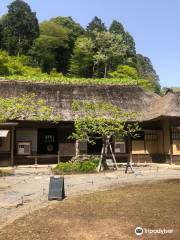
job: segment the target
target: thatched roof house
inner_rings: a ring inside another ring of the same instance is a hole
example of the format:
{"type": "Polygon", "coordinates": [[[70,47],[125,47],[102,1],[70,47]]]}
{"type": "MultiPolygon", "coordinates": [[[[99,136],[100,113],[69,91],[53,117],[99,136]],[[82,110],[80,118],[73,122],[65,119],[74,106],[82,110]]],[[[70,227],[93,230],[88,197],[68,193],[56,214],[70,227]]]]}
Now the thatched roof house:
{"type": "Polygon", "coordinates": [[[165,96],[158,99],[158,100],[151,110],[149,115],[149,119],[158,119],[169,117],[180,117],[180,92],[176,92],[168,91],[166,95],[165,96]]]}
{"type": "Polygon", "coordinates": [[[128,140],[127,139],[117,140],[115,139],[112,147],[117,159],[121,162],[127,159],[131,153],[133,161],[138,162],[175,162],[180,164],[180,92],[169,92],[163,97],[151,92],[149,92],[138,86],[120,85],[98,85],[76,84],[56,84],[36,83],[12,81],[0,81],[0,96],[8,98],[11,97],[19,97],[26,94],[33,93],[38,97],[46,99],[48,105],[53,107],[61,116],[61,122],[56,123],[39,121],[34,122],[29,119],[26,119],[30,121],[16,121],[10,124],[0,124],[0,165],[19,164],[33,163],[34,160],[49,164],[54,159],[57,163],[57,158],[63,160],[69,159],[73,156],[79,154],[87,155],[92,154],[100,154],[102,146],[102,142],[98,141],[94,147],[87,143],[82,143],[68,140],[68,136],[74,131],[74,113],[71,107],[73,100],[97,102],[108,102],[127,112],[134,112],[138,113],[139,121],[141,121],[142,131],[141,138],[128,140]],[[9,163],[3,161],[9,159],[9,163]]]}
{"type": "Polygon", "coordinates": [[[142,113],[138,115],[141,116],[141,120],[145,120],[149,118],[149,115],[152,109],[157,102],[160,101],[161,97],[154,93],[146,91],[142,88],[137,86],[125,85],[82,85],[72,84],[74,85],[66,84],[54,84],[28,83],[20,82],[0,81],[0,96],[5,97],[21,96],[21,95],[29,93],[35,93],[38,97],[46,99],[48,104],[56,109],[61,115],[61,120],[68,121],[73,121],[73,115],[71,105],[73,100],[77,100],[81,101],[85,100],[95,102],[109,102],[121,109],[127,112],[133,112],[142,113]]]}

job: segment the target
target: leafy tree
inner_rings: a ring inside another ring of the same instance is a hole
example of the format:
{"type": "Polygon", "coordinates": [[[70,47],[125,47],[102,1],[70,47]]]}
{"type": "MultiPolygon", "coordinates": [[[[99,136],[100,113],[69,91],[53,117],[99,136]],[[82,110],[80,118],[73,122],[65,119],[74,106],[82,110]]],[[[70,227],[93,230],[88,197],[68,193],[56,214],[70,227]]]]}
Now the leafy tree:
{"type": "MultiPolygon", "coordinates": [[[[81,102],[74,100],[72,104],[72,108],[75,114],[75,132],[70,137],[80,141],[87,141],[94,144],[93,137],[98,136],[103,139],[103,146],[102,153],[103,153],[101,161],[105,160],[108,146],[110,138],[114,136],[118,136],[119,138],[123,138],[127,137],[130,139],[131,135],[135,137],[140,129],[139,123],[134,122],[130,122],[130,121],[137,119],[137,114],[134,112],[122,112],[119,108],[115,106],[110,103],[100,102],[95,102],[97,103],[87,101],[81,102]],[[127,119],[129,122],[127,124],[127,119]]],[[[99,168],[102,166],[100,161],[99,168]]]]}
{"type": "Polygon", "coordinates": [[[108,32],[100,32],[102,33],[97,33],[96,36],[94,43],[96,51],[93,57],[94,59],[94,74],[96,70],[97,74],[101,76],[101,74],[99,71],[99,66],[103,65],[104,71],[103,69],[103,73],[105,79],[107,76],[108,71],[110,70],[114,62],[117,62],[118,59],[123,58],[126,53],[127,47],[124,43],[123,40],[123,36],[108,32]]]}
{"type": "Polygon", "coordinates": [[[7,66],[8,60],[8,54],[6,52],[0,51],[0,76],[4,76],[9,75],[9,71],[7,66]]]}
{"type": "Polygon", "coordinates": [[[124,43],[122,35],[108,32],[94,32],[94,37],[86,36],[78,38],[72,55],[70,71],[71,75],[81,76],[86,77],[91,77],[92,75],[98,77],[102,77],[106,78],[109,71],[117,66],[119,62],[122,62],[124,57],[127,53],[127,47],[124,43]]]}
{"type": "Polygon", "coordinates": [[[38,21],[36,17],[36,13],[32,12],[30,7],[28,4],[21,0],[15,0],[9,5],[8,6],[8,11],[7,15],[4,16],[2,20],[3,32],[3,45],[4,49],[8,51],[9,53],[13,55],[17,55],[26,54],[31,47],[34,41],[39,35],[39,28],[38,21]]]}
{"type": "Polygon", "coordinates": [[[124,39],[125,43],[128,47],[128,53],[131,57],[131,55],[135,55],[136,53],[136,49],[135,42],[133,38],[129,32],[125,32],[124,39]]]}
{"type": "Polygon", "coordinates": [[[9,56],[7,52],[3,51],[0,51],[0,76],[18,75],[23,75],[25,73],[25,69],[29,68],[26,66],[24,66],[24,64],[26,61],[26,57],[24,56],[19,57],[13,56],[9,56]]]}
{"type": "Polygon", "coordinates": [[[127,78],[138,79],[139,75],[138,77],[138,73],[137,69],[126,65],[122,65],[118,66],[117,70],[113,72],[109,73],[109,76],[113,78],[127,78]]]}
{"type": "Polygon", "coordinates": [[[25,95],[21,96],[23,97],[18,97],[4,98],[0,97],[0,122],[4,122],[10,120],[29,120],[55,121],[59,121],[60,117],[58,114],[55,114],[55,109],[52,108],[47,106],[46,101],[45,99],[39,99],[33,94],[29,94],[25,95]]]}
{"type": "Polygon", "coordinates": [[[74,42],[75,42],[77,38],[85,33],[85,31],[81,25],[77,23],[70,17],[57,17],[49,20],[53,22],[54,22],[59,25],[63,28],[67,30],[68,30],[69,41],[73,43],[74,42]]]}
{"type": "Polygon", "coordinates": [[[70,17],[57,17],[50,20],[51,21],[57,24],[63,28],[67,31],[68,39],[67,44],[68,42],[68,47],[61,47],[56,50],[56,69],[60,72],[64,73],[65,74],[67,73],[69,68],[71,55],[72,55],[76,39],[85,33],[85,31],[81,26],[81,25],[77,23],[70,17]]]}
{"type": "Polygon", "coordinates": [[[107,29],[105,25],[102,21],[101,19],[96,16],[88,25],[86,29],[87,33],[99,32],[103,32],[108,30],[107,29]]]}
{"type": "Polygon", "coordinates": [[[3,40],[2,42],[3,38],[3,29],[1,19],[0,20],[0,49],[2,49],[3,44],[3,40]]]}
{"type": "Polygon", "coordinates": [[[73,76],[84,77],[91,77],[92,73],[93,61],[93,43],[91,39],[85,36],[82,36],[77,39],[71,60],[69,74],[73,76]]]}
{"type": "Polygon", "coordinates": [[[122,35],[124,43],[128,46],[128,54],[131,55],[135,55],[136,53],[135,41],[134,40],[130,33],[126,31],[125,30],[122,24],[119,22],[115,20],[114,20],[111,25],[109,29],[110,32],[116,34],[118,34],[122,35]]]}
{"type": "Polygon", "coordinates": [[[156,90],[156,86],[152,82],[147,79],[143,79],[140,77],[138,72],[136,68],[125,65],[121,65],[117,67],[117,70],[112,72],[108,74],[110,78],[117,79],[124,81],[124,84],[128,84],[137,85],[143,87],[143,88],[154,92],[156,90]]]}
{"type": "Polygon", "coordinates": [[[112,33],[116,34],[125,35],[125,31],[123,25],[119,22],[115,20],[114,20],[110,26],[109,31],[112,33]]]}
{"type": "Polygon", "coordinates": [[[35,75],[38,79],[41,75],[42,78],[48,77],[44,74],[42,74],[41,70],[42,69],[29,66],[29,61],[30,63],[29,57],[23,55],[19,57],[15,56],[10,56],[4,51],[0,51],[0,76],[6,76],[7,79],[7,76],[11,76],[17,79],[18,77],[20,78],[23,76],[27,78],[28,77],[29,77],[32,79],[35,75]]]}
{"type": "Polygon", "coordinates": [[[121,23],[115,20],[114,20],[111,25],[109,30],[111,33],[120,34],[123,38],[124,43],[127,47],[127,51],[125,56],[124,59],[119,59],[122,61],[117,63],[119,64],[122,64],[129,65],[133,67],[136,67],[136,49],[135,42],[133,38],[130,33],[126,31],[121,23]]]}
{"type": "Polygon", "coordinates": [[[56,52],[57,52],[59,48],[63,47],[64,48],[68,47],[67,43],[68,39],[68,36],[67,31],[57,24],[53,22],[49,21],[45,21],[40,24],[40,34],[39,38],[37,38],[30,52],[30,54],[33,58],[36,63],[40,66],[43,72],[48,72],[49,74],[51,70],[55,67],[56,67],[56,52]]]}
{"type": "Polygon", "coordinates": [[[137,67],[140,77],[141,77],[148,80],[154,84],[155,88],[155,92],[157,93],[161,92],[160,91],[159,76],[157,74],[154,68],[153,67],[153,66],[150,59],[149,58],[144,56],[140,54],[137,54],[137,67]]]}

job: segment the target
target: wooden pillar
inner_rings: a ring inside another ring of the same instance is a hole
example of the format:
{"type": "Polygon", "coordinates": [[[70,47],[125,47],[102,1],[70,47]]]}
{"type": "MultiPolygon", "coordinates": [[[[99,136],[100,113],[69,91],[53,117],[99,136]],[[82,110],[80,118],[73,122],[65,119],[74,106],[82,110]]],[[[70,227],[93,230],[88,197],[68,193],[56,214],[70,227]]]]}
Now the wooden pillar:
{"type": "Polygon", "coordinates": [[[12,127],[11,130],[11,164],[13,167],[14,163],[14,127],[12,127]]]}
{"type": "Polygon", "coordinates": [[[75,145],[75,156],[78,156],[79,154],[79,142],[80,141],[76,140],[75,145]]]}
{"type": "MultiPolygon", "coordinates": [[[[163,143],[162,147],[163,159],[164,160],[166,161],[166,157],[165,148],[165,138],[164,134],[165,136],[164,131],[164,127],[162,131],[161,129],[162,133],[162,145],[163,143]]],[[[162,124],[162,123],[161,122],[161,124],[162,124]]]]}
{"type": "Polygon", "coordinates": [[[59,144],[58,155],[58,165],[60,162],[60,146],[59,144]]]}
{"type": "Polygon", "coordinates": [[[169,126],[170,136],[170,164],[173,164],[173,144],[172,131],[172,122],[170,118],[169,122],[169,126]]]}
{"type": "Polygon", "coordinates": [[[132,139],[130,135],[128,138],[128,142],[129,156],[129,161],[132,162],[133,161],[132,156],[132,139]]]}
{"type": "Polygon", "coordinates": [[[146,140],[146,132],[144,130],[144,153],[145,159],[145,163],[147,163],[147,159],[146,156],[147,158],[147,153],[146,140]]]}
{"type": "Polygon", "coordinates": [[[37,167],[38,163],[38,156],[36,154],[35,159],[35,167],[37,167]]]}

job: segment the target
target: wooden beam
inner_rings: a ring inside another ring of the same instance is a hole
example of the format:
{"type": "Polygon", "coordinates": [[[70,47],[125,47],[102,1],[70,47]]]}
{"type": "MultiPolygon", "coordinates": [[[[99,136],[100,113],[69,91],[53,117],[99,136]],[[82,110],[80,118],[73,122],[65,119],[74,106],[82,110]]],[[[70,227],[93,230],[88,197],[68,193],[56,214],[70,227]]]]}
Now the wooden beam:
{"type": "Polygon", "coordinates": [[[12,127],[11,130],[11,164],[13,167],[14,163],[14,127],[12,127]]]}

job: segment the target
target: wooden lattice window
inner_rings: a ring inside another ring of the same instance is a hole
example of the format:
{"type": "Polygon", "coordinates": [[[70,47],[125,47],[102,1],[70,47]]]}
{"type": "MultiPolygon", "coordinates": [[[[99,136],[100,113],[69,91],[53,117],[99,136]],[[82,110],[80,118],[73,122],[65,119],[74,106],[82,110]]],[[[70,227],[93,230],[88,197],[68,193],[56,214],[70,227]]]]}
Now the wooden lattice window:
{"type": "Polygon", "coordinates": [[[145,140],[148,141],[157,141],[158,139],[158,132],[155,130],[146,130],[145,133],[145,140]]]}
{"type": "Polygon", "coordinates": [[[175,140],[180,140],[180,127],[176,127],[178,128],[172,128],[172,139],[175,140]]]}

